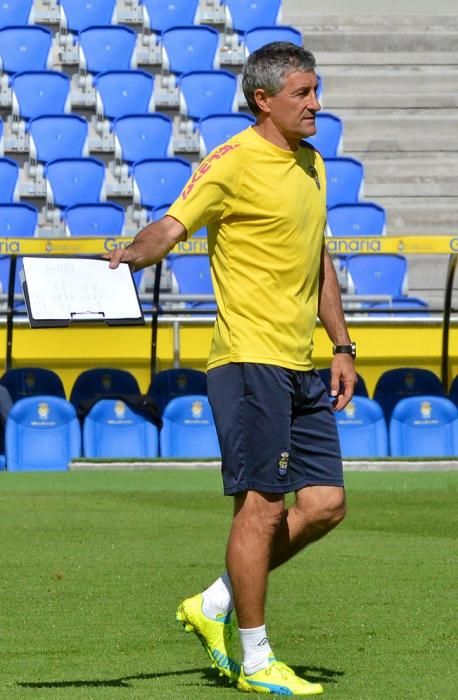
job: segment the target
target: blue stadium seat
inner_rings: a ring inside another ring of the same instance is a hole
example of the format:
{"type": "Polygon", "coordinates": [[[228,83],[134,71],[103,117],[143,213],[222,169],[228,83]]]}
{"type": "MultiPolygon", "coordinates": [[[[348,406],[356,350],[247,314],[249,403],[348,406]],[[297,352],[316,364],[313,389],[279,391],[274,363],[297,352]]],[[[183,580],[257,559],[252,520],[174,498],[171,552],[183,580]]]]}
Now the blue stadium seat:
{"type": "Polygon", "coordinates": [[[407,261],[404,256],[393,254],[359,254],[349,256],[347,260],[348,286],[349,293],[365,295],[391,295],[398,298],[407,292],[407,261]]]}
{"type": "Polygon", "coordinates": [[[118,236],[122,234],[125,220],[125,212],[123,207],[117,204],[109,202],[86,204],[79,204],[66,208],[63,213],[67,235],[76,236],[118,236]]]}
{"type": "Polygon", "coordinates": [[[16,161],[8,158],[0,158],[0,203],[11,203],[18,198],[19,167],[16,161]]]}
{"type": "Polygon", "coordinates": [[[33,206],[22,202],[20,203],[0,203],[0,237],[32,237],[36,234],[38,223],[38,210],[33,206]]]}
{"type": "Polygon", "coordinates": [[[173,202],[179,195],[192,172],[190,163],[180,158],[168,158],[166,159],[147,159],[135,162],[132,169],[134,198],[134,205],[137,209],[144,208],[151,210],[166,203],[173,202]]]}
{"type": "Polygon", "coordinates": [[[134,411],[125,403],[121,400],[111,399],[102,399],[92,407],[84,420],[83,427],[83,452],[85,457],[100,458],[128,459],[135,458],[143,459],[158,457],[158,428],[141,414],[134,411]]]}
{"type": "Polygon", "coordinates": [[[129,70],[136,67],[135,49],[137,36],[135,31],[125,26],[90,26],[79,33],[80,71],[96,74],[108,71],[118,71],[129,70]]]}
{"type": "Polygon", "coordinates": [[[102,161],[92,158],[63,158],[51,161],[45,165],[45,175],[47,186],[47,208],[58,207],[62,209],[77,204],[95,203],[103,200],[104,194],[105,167],[102,161]]]}
{"type": "Polygon", "coordinates": [[[432,371],[419,368],[403,367],[385,371],[381,374],[375,386],[373,397],[381,406],[385,416],[387,423],[389,423],[394,406],[403,398],[425,395],[443,396],[444,393],[442,385],[439,379],[432,371]]]}
{"type": "Polygon", "coordinates": [[[245,0],[225,0],[225,21],[226,29],[242,33],[247,32],[257,27],[267,27],[279,24],[281,19],[282,0],[256,0],[256,2],[248,2],[245,0]]]}
{"type": "Polygon", "coordinates": [[[316,113],[315,121],[317,132],[314,136],[307,138],[306,141],[315,147],[320,153],[323,158],[336,158],[341,150],[343,131],[343,127],[342,120],[335,115],[323,112],[316,113]]]}
{"type": "Polygon", "coordinates": [[[237,110],[237,80],[235,75],[223,70],[217,71],[193,71],[183,74],[179,80],[180,100],[180,111],[183,116],[194,120],[198,120],[216,113],[229,113],[237,110]]]}
{"type": "MultiPolygon", "coordinates": [[[[167,263],[178,288],[178,293],[186,295],[195,294],[210,295],[214,295],[210,271],[209,259],[207,255],[177,255],[173,254],[168,256],[167,263]]],[[[216,308],[215,302],[199,301],[187,301],[186,307],[192,309],[210,310],[215,312],[216,308]]]]}
{"type": "Polygon", "coordinates": [[[154,102],[153,98],[154,86],[154,77],[147,72],[139,70],[130,70],[126,71],[108,71],[98,74],[94,80],[97,97],[97,115],[99,119],[107,118],[111,120],[130,114],[138,114],[154,111],[154,102]]]}
{"type": "Polygon", "coordinates": [[[374,400],[360,396],[354,396],[344,409],[335,413],[342,454],[343,458],[371,458],[384,457],[388,455],[388,431],[381,407],[374,400]]]}
{"type": "Polygon", "coordinates": [[[59,0],[60,10],[60,29],[69,32],[78,33],[91,26],[111,25],[116,19],[116,0],[93,0],[86,2],[79,0],[59,0]]]}
{"type": "Polygon", "coordinates": [[[198,370],[187,368],[161,370],[154,376],[146,394],[151,397],[162,414],[166,406],[171,400],[181,396],[191,395],[195,394],[200,395],[207,395],[207,378],[206,373],[198,370]]]}
{"type": "MultiPolygon", "coordinates": [[[[357,382],[354,389],[354,395],[369,398],[369,396],[366,385],[365,381],[361,375],[357,373],[357,382]]],[[[330,380],[331,376],[329,367],[317,370],[321,378],[326,387],[329,395],[331,389],[330,384],[330,380]]]]}
{"type": "Polygon", "coordinates": [[[338,157],[336,158],[325,158],[325,163],[327,178],[327,208],[332,207],[338,204],[357,202],[362,195],[362,191],[364,178],[364,172],[362,163],[352,158],[346,157],[338,157]]]}
{"type": "Polygon", "coordinates": [[[201,25],[174,27],[165,31],[162,35],[162,48],[163,52],[162,65],[164,71],[180,75],[186,72],[218,69],[218,57],[219,33],[211,27],[201,25]]]}
{"type": "Polygon", "coordinates": [[[2,2],[0,5],[0,28],[25,25],[33,23],[33,0],[11,0],[8,2],[2,2]]]}
{"type": "Polygon", "coordinates": [[[11,80],[13,95],[13,116],[27,120],[43,115],[48,114],[51,106],[53,114],[62,114],[70,111],[70,79],[60,71],[25,71],[14,75],[11,80]]]}
{"type": "Polygon", "coordinates": [[[162,457],[187,458],[220,458],[220,450],[212,413],[207,397],[202,395],[190,395],[176,398],[168,403],[163,414],[163,427],[160,433],[160,453],[162,457]]]}
{"type": "Polygon", "coordinates": [[[72,114],[60,114],[58,115],[45,115],[31,119],[28,126],[29,136],[29,146],[30,160],[42,163],[46,163],[55,159],[88,156],[88,146],[87,142],[88,132],[88,123],[84,117],[72,114]]]}
{"type": "Polygon", "coordinates": [[[255,123],[255,119],[251,115],[242,113],[227,113],[225,114],[213,114],[199,120],[198,124],[198,128],[200,140],[200,156],[204,157],[215,148],[223,143],[236,134],[255,123]]]}
{"type": "Polygon", "coordinates": [[[301,47],[303,46],[303,38],[301,32],[297,29],[291,26],[281,25],[283,26],[258,26],[246,32],[243,39],[248,55],[266,44],[277,41],[287,41],[301,47]]]}
{"type": "Polygon", "coordinates": [[[389,433],[390,437],[390,451],[392,456],[401,457],[458,457],[458,409],[448,398],[431,395],[423,395],[402,399],[394,408],[390,423],[389,433]]]}
{"type": "Polygon", "coordinates": [[[57,373],[50,369],[39,367],[23,367],[8,369],[0,378],[0,385],[4,386],[8,391],[14,403],[21,399],[32,396],[39,396],[46,395],[59,397],[65,399],[66,397],[65,390],[62,381],[57,373]]]}
{"type": "Polygon", "coordinates": [[[429,314],[429,308],[427,302],[419,298],[407,296],[408,297],[393,297],[391,303],[385,302],[371,303],[367,305],[368,314],[378,318],[391,317],[423,318],[429,314]]]}
{"type": "Polygon", "coordinates": [[[51,61],[52,33],[47,29],[40,26],[6,26],[0,30],[0,61],[1,71],[11,75],[19,72],[33,70],[45,70],[51,67],[51,61]]]}
{"type": "Polygon", "coordinates": [[[70,395],[70,401],[77,409],[83,401],[90,401],[101,398],[105,398],[116,397],[124,395],[139,395],[140,391],[138,383],[133,374],[126,370],[111,368],[91,368],[80,373],[76,378],[72,387],[70,395]]]}
{"type": "Polygon", "coordinates": [[[69,462],[81,455],[81,433],[74,407],[64,399],[59,397],[44,395],[25,398],[15,403],[8,415],[5,438],[7,469],[12,472],[21,471],[64,471],[68,469],[69,462]]]}
{"type": "Polygon", "coordinates": [[[136,161],[154,158],[164,158],[173,155],[172,140],[173,125],[171,119],[163,114],[131,114],[114,120],[112,127],[115,140],[115,160],[131,165],[136,161]]]}
{"type": "Polygon", "coordinates": [[[386,213],[384,208],[374,203],[368,202],[359,202],[351,204],[339,204],[328,209],[327,214],[328,235],[339,237],[362,236],[375,236],[384,235],[386,230],[386,213]]]}
{"type": "Polygon", "coordinates": [[[180,26],[197,24],[199,5],[199,0],[175,0],[171,3],[170,0],[140,0],[143,14],[143,25],[149,30],[159,34],[173,27],[180,26]]]}

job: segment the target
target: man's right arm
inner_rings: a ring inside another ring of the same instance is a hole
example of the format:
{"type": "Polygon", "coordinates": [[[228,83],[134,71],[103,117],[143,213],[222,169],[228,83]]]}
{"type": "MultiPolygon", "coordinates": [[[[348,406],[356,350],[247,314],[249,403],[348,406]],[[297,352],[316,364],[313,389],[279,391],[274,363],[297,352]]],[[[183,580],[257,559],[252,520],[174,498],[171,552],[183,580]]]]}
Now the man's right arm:
{"type": "Polygon", "coordinates": [[[172,217],[166,215],[161,219],[146,226],[137,234],[131,244],[124,248],[118,248],[105,257],[110,260],[110,268],[116,268],[122,262],[128,262],[133,271],[155,264],[164,258],[177,243],[186,239],[187,233],[185,227],[178,221],[172,217]]]}

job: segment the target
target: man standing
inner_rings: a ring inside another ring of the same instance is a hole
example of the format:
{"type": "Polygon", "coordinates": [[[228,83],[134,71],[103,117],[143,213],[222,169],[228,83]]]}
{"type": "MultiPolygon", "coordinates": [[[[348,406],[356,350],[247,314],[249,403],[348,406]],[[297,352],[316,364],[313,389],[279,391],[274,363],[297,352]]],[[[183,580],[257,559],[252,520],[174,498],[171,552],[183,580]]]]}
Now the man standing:
{"type": "Polygon", "coordinates": [[[221,447],[224,493],[234,497],[234,514],[227,547],[225,573],[204,591],[182,602],[176,617],[201,640],[215,667],[236,682],[242,691],[310,696],[323,693],[322,685],[301,679],[286,665],[276,660],[269,643],[264,618],[268,573],[335,527],[344,518],[345,504],[341,458],[333,410],[341,410],[351,398],[356,377],[354,367],[355,346],[348,337],[336,275],[322,238],[326,221],[326,182],[324,165],[320,154],[301,140],[316,133],[315,116],[319,109],[314,55],[287,42],[273,42],[252,53],[244,68],[242,88],[257,123],[213,151],[198,168],[164,218],[143,228],[128,248],[112,253],[110,266],[126,260],[136,269],[159,262],[176,244],[206,224],[213,281],[218,310],[208,365],[208,391],[221,447]],[[331,371],[332,403],[312,363],[313,333],[318,315],[335,347],[331,371]],[[235,661],[233,647],[235,634],[234,607],[243,650],[242,666],[235,661]],[[295,492],[295,503],[287,510],[283,499],[288,492],[295,492]]]}

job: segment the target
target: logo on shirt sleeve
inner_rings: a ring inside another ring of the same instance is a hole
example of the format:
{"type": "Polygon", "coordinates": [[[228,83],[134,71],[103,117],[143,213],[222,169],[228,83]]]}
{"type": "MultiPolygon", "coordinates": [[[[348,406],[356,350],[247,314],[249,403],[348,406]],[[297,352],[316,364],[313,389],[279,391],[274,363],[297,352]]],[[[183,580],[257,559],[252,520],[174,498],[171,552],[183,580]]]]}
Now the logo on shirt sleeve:
{"type": "Polygon", "coordinates": [[[212,167],[212,161],[218,160],[227,153],[234,150],[239,147],[240,144],[235,143],[233,144],[226,144],[216,149],[206,158],[195,172],[181,193],[182,200],[186,200],[189,195],[192,191],[197,183],[212,167]]]}

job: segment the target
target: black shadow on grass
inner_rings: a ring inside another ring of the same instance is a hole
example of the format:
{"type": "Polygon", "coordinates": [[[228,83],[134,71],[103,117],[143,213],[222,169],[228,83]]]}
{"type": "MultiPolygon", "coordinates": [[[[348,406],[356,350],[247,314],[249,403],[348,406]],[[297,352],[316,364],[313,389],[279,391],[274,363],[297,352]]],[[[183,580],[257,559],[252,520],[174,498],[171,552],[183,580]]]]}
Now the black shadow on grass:
{"type": "Polygon", "coordinates": [[[128,681],[145,680],[151,680],[158,679],[162,677],[168,677],[193,674],[199,673],[207,675],[208,669],[188,669],[180,671],[157,673],[140,674],[112,679],[88,680],[48,681],[26,682],[17,682],[17,685],[26,688],[41,688],[92,687],[117,687],[126,688],[131,687],[128,681]]]}
{"type": "Polygon", "coordinates": [[[311,682],[329,684],[335,684],[345,675],[345,671],[337,671],[323,667],[309,666],[301,666],[293,665],[292,667],[296,674],[301,677],[306,679],[311,682]]]}

